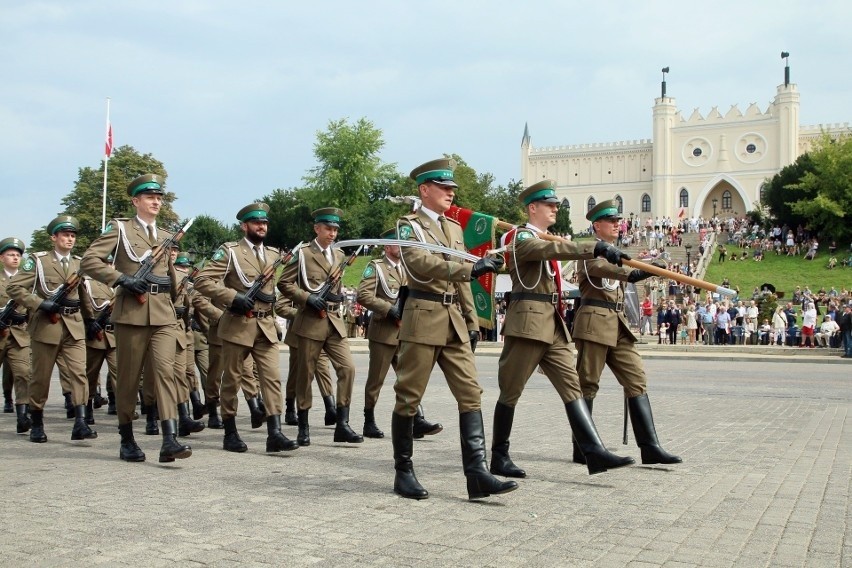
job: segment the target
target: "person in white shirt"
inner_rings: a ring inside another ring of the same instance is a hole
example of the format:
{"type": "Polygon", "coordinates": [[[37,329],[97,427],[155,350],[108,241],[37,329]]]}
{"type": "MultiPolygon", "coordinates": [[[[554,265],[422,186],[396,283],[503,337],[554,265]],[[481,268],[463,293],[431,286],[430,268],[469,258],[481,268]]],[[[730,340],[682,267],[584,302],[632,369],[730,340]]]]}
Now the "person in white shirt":
{"type": "Polygon", "coordinates": [[[839,326],[829,315],[825,315],[823,323],[820,326],[819,331],[815,335],[815,339],[817,344],[822,347],[828,347],[830,338],[840,330],[839,326]]]}
{"type": "Polygon", "coordinates": [[[802,342],[801,347],[805,347],[806,345],[811,348],[815,348],[815,342],[813,338],[816,324],[817,322],[817,311],[816,311],[814,302],[807,302],[803,315],[802,332],[802,342]]]}

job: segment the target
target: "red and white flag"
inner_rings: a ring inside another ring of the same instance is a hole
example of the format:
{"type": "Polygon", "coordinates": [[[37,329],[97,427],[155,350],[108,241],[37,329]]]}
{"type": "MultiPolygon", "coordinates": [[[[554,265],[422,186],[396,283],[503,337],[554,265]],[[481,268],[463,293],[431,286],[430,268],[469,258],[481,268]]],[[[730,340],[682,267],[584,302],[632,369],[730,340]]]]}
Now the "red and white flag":
{"type": "Polygon", "coordinates": [[[113,147],[113,133],[111,124],[108,123],[106,136],[105,149],[105,155],[108,159],[111,155],[113,147]]]}

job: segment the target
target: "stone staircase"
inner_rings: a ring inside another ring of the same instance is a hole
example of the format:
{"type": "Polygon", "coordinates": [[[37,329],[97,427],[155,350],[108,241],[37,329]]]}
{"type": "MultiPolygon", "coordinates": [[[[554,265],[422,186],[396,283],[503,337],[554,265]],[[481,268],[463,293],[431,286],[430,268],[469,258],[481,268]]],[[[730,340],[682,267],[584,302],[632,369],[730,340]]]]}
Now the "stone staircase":
{"type": "MultiPolygon", "coordinates": [[[[682,245],[666,247],[665,249],[669,254],[671,258],[671,263],[685,264],[687,260],[687,252],[685,246],[688,244],[692,246],[690,253],[691,262],[697,262],[699,258],[700,233],[683,233],[682,245]]],[[[647,241],[643,244],[633,245],[622,249],[634,258],[639,259],[639,253],[648,248],[647,241]]]]}

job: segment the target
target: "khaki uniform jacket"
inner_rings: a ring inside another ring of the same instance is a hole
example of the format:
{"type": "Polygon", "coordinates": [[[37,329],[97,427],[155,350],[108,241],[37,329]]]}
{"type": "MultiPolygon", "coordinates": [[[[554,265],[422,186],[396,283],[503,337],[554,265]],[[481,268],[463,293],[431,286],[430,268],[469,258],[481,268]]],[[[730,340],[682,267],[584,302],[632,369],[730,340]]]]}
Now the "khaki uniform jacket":
{"type": "MultiPolygon", "coordinates": [[[[548,260],[567,260],[594,259],[594,244],[548,241],[540,239],[536,234],[536,230],[526,227],[517,228],[512,247],[506,255],[511,278],[513,295],[528,293],[552,295],[557,292],[555,278],[561,278],[561,274],[554,274],[549,265],[548,260]]],[[[570,342],[570,336],[563,318],[558,313],[559,303],[554,304],[536,300],[517,300],[511,298],[507,310],[503,331],[504,335],[542,341],[552,345],[559,325],[567,338],[570,342]]]]}
{"type": "MultiPolygon", "coordinates": [[[[406,301],[399,338],[404,341],[436,346],[447,345],[449,327],[453,329],[463,343],[469,343],[469,331],[478,331],[478,323],[470,287],[472,264],[454,258],[412,247],[401,247],[401,255],[408,279],[409,289],[438,294],[459,294],[459,304],[448,307],[433,301],[410,298],[406,301]]],[[[455,220],[447,219],[445,223],[450,234],[445,236],[438,223],[433,221],[422,209],[399,219],[397,229],[400,238],[440,245],[464,251],[462,227],[455,220]]]]}
{"type": "MultiPolygon", "coordinates": [[[[306,305],[307,299],[311,293],[321,287],[334,267],[343,262],[347,256],[339,249],[333,249],[334,259],[334,266],[330,265],[317,242],[313,240],[309,245],[299,249],[293,261],[285,267],[277,287],[285,297],[293,301],[294,305],[300,307],[289,330],[295,335],[319,341],[325,340],[329,335],[329,322],[342,339],[347,337],[345,326],[339,311],[330,307],[327,311],[327,318],[321,318],[319,313],[306,305]]],[[[331,294],[341,294],[342,278],[331,290],[331,294]]]]}
{"type": "MultiPolygon", "coordinates": [[[[90,319],[97,320],[101,315],[104,310],[109,309],[110,302],[113,298],[115,294],[114,289],[107,285],[89,277],[85,277],[82,283],[81,294],[81,310],[84,320],[90,319]]],[[[110,329],[102,332],[103,339],[87,338],[86,343],[87,347],[103,350],[111,349],[116,347],[114,332],[110,329]]],[[[110,319],[107,323],[112,323],[110,319]]]]}
{"type": "Polygon", "coordinates": [[[194,287],[194,291],[191,296],[191,300],[194,310],[195,316],[203,332],[207,334],[208,345],[221,346],[222,342],[218,335],[218,324],[225,308],[220,308],[213,304],[210,299],[200,293],[194,287]]]}
{"type": "MultiPolygon", "coordinates": [[[[82,266],[86,274],[103,283],[113,286],[121,275],[133,276],[140,267],[140,261],[132,258],[130,254],[139,259],[148,251],[170,238],[171,234],[157,226],[157,242],[150,242],[144,229],[135,217],[131,219],[114,219],[110,221],[105,230],[90,246],[83,256],[82,266]]],[[[168,278],[171,284],[170,293],[146,294],[147,301],[140,304],[135,295],[121,287],[117,288],[112,317],[112,323],[141,326],[172,326],[176,318],[172,296],[178,284],[176,274],[167,253],[155,266],[151,274],[158,279],[168,278]]]]}
{"type": "Polygon", "coordinates": [[[175,293],[173,296],[177,319],[176,324],[177,343],[183,350],[194,345],[190,332],[190,325],[192,313],[192,306],[190,300],[190,295],[193,291],[193,283],[187,280],[181,290],[181,283],[189,276],[190,272],[184,268],[175,266],[175,271],[178,283],[175,293]],[[177,316],[177,312],[181,307],[183,312],[182,316],[177,316]]]}
{"type": "MultiPolygon", "coordinates": [[[[12,337],[20,347],[26,347],[30,346],[30,337],[27,329],[28,325],[25,320],[23,323],[16,325],[10,325],[7,331],[10,333],[4,338],[0,338],[0,346],[2,346],[4,340],[7,341],[12,337]]],[[[0,310],[4,307],[10,299],[7,292],[7,288],[11,278],[7,277],[5,270],[0,266],[0,310]]],[[[27,310],[22,305],[18,304],[15,310],[15,315],[27,317],[27,310]]]]}
{"type": "MultiPolygon", "coordinates": [[[[197,292],[211,299],[215,305],[230,306],[238,292],[246,293],[256,278],[262,274],[263,269],[259,264],[254,252],[245,239],[235,242],[224,243],[197,276],[194,287],[197,292]]],[[[236,314],[226,309],[219,320],[218,336],[224,340],[251,348],[256,342],[258,327],[271,344],[278,344],[278,339],[272,311],[272,302],[265,302],[256,297],[253,311],[271,312],[265,317],[259,318],[236,314]]],[[[276,248],[264,246],[265,264],[273,263],[280,253],[276,248]]],[[[261,293],[275,298],[274,277],[263,286],[261,293]]]]}
{"type": "Polygon", "coordinates": [[[400,260],[395,268],[386,256],[371,261],[366,267],[357,291],[357,302],[373,311],[368,328],[367,340],[389,345],[398,345],[399,330],[398,321],[387,318],[387,314],[397,299],[400,287],[406,284],[405,274],[400,260]]]}
{"type": "MultiPolygon", "coordinates": [[[[50,315],[38,309],[39,305],[51,296],[54,291],[66,281],[67,277],[60,263],[53,252],[38,252],[27,259],[18,272],[11,280],[7,288],[7,292],[11,298],[28,309],[30,313],[30,319],[28,329],[31,339],[47,344],[58,345],[62,342],[63,325],[67,328],[70,336],[76,341],[85,340],[85,333],[82,314],[78,311],[73,314],[59,314],[60,323],[54,324],[50,322],[50,315]]],[[[65,304],[69,306],[79,306],[80,296],[76,286],[65,298],[65,304]]],[[[70,256],[68,275],[74,274],[80,267],[80,257],[70,256]]]]}
{"type": "MultiPolygon", "coordinates": [[[[615,303],[624,301],[626,280],[633,268],[619,267],[609,263],[603,258],[593,260],[579,261],[577,268],[578,281],[582,300],[593,299],[615,303]]],[[[617,344],[620,328],[634,342],[638,341],[630,329],[623,310],[618,311],[596,306],[581,305],[576,311],[573,329],[574,340],[584,340],[613,347],[617,344]],[[612,319],[615,315],[620,325],[613,325],[612,319]]]]}
{"type": "MultiPolygon", "coordinates": [[[[281,317],[290,322],[294,320],[298,311],[293,302],[288,298],[283,295],[279,295],[274,307],[274,311],[277,316],[281,317]]],[[[284,343],[290,347],[294,348],[298,348],[298,338],[291,332],[292,328],[292,322],[285,331],[284,336],[284,343]]]]}

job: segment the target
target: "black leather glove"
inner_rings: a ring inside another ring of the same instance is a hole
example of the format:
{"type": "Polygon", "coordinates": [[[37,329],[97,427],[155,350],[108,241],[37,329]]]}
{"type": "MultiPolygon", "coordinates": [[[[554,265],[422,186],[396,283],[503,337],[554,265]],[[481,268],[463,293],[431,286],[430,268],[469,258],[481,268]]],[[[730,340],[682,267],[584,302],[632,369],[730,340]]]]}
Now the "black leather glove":
{"type": "Polygon", "coordinates": [[[92,340],[96,339],[99,333],[103,331],[102,327],[98,324],[97,320],[93,319],[86,319],[85,321],[86,335],[87,339],[92,340]]]}
{"type": "Polygon", "coordinates": [[[471,351],[475,352],[478,343],[480,338],[480,334],[479,331],[469,331],[469,335],[471,351]]]}
{"type": "Polygon", "coordinates": [[[236,314],[243,315],[248,314],[254,307],[254,300],[246,298],[246,296],[242,293],[237,293],[235,296],[229,309],[232,312],[236,314]]]}
{"type": "Polygon", "coordinates": [[[190,323],[190,329],[193,331],[197,332],[201,332],[202,330],[200,324],[194,319],[192,319],[190,323]]]}
{"type": "MultiPolygon", "coordinates": [[[[649,278],[656,275],[641,269],[634,269],[628,276],[628,282],[633,283],[641,281],[649,278]]],[[[667,264],[663,260],[654,259],[650,264],[659,268],[667,269],[667,264]]]]}
{"type": "Polygon", "coordinates": [[[312,308],[318,312],[322,312],[327,310],[327,304],[325,300],[316,294],[310,294],[306,301],[306,305],[312,308]]]}
{"type": "Polygon", "coordinates": [[[44,300],[38,307],[37,309],[45,312],[49,314],[58,314],[62,310],[62,306],[57,303],[50,300],[44,300]]]}
{"type": "Polygon", "coordinates": [[[394,320],[398,321],[401,320],[402,314],[400,310],[398,305],[394,304],[387,312],[387,319],[394,320]]]}
{"type": "Polygon", "coordinates": [[[472,269],[471,274],[472,279],[478,278],[484,274],[497,272],[504,264],[502,258],[494,257],[484,257],[475,262],[472,269]]]}
{"type": "Polygon", "coordinates": [[[345,301],[345,299],[343,295],[330,293],[326,296],[326,300],[327,302],[336,303],[341,303],[345,301]]]}
{"type": "Polygon", "coordinates": [[[142,279],[122,274],[115,283],[116,286],[120,286],[137,295],[141,295],[147,293],[149,289],[148,284],[142,279]]]}
{"type": "Polygon", "coordinates": [[[617,248],[603,241],[598,241],[594,250],[594,257],[597,258],[603,256],[609,263],[614,264],[620,267],[623,260],[631,260],[631,257],[617,248]]]}

